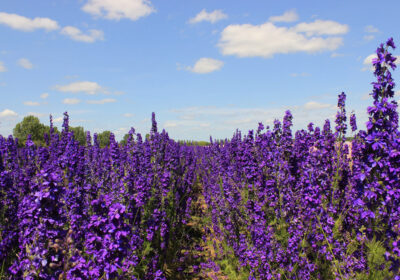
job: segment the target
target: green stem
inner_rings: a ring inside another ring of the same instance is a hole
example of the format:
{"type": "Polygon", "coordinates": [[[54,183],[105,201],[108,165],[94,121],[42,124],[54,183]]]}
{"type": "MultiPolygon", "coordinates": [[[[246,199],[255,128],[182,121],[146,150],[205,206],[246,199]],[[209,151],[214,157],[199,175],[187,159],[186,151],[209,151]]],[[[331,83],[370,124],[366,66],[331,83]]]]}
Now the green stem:
{"type": "Polygon", "coordinates": [[[320,221],[320,219],[317,215],[317,221],[318,219],[319,226],[322,232],[327,243],[328,243],[328,247],[332,255],[334,260],[334,264],[340,275],[340,279],[344,279],[343,278],[340,268],[339,264],[334,254],[330,243],[326,236],[325,231],[324,231],[320,221]]]}

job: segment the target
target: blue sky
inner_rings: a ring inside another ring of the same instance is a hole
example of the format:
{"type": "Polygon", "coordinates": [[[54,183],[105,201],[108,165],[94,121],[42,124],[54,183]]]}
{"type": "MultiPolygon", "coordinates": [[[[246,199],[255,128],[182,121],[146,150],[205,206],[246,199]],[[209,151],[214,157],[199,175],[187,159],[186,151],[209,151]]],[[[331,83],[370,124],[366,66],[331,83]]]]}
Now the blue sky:
{"type": "MultiPolygon", "coordinates": [[[[369,95],[374,78],[370,69],[371,56],[379,44],[392,36],[399,47],[400,2],[393,0],[377,6],[376,1],[260,1],[128,0],[2,0],[0,6],[0,134],[9,135],[16,124],[29,114],[37,115],[43,123],[48,124],[51,113],[59,127],[63,111],[69,111],[72,126],[79,125],[93,132],[112,130],[119,140],[132,127],[145,134],[150,130],[151,112],[155,112],[160,129],[165,128],[174,139],[208,140],[210,135],[216,138],[230,137],[237,128],[243,131],[256,128],[258,123],[271,124],[275,118],[281,119],[288,108],[294,114],[294,129],[304,128],[310,121],[321,126],[326,118],[334,119],[337,95],[343,90],[348,96],[347,110],[356,112],[361,128],[366,120],[366,108],[371,102],[369,95]]],[[[395,72],[395,82],[400,79],[399,73],[395,72]]]]}

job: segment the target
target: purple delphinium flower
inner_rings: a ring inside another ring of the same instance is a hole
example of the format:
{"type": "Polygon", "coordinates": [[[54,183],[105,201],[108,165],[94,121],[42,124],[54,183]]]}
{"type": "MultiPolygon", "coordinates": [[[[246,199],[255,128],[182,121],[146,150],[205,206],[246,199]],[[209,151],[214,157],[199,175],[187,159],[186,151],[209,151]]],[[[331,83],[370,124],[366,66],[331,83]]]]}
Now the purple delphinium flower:
{"type": "Polygon", "coordinates": [[[357,130],[356,115],[353,113],[355,112],[353,112],[350,117],[350,125],[353,133],[354,132],[357,130]]]}

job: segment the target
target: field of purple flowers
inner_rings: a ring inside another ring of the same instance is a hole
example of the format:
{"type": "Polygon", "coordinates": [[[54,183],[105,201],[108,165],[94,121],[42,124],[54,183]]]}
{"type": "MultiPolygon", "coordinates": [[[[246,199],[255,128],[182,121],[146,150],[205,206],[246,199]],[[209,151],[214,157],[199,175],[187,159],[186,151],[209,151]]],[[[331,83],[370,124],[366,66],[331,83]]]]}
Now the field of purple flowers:
{"type": "Polygon", "coordinates": [[[150,135],[144,138],[132,128],[126,145],[118,144],[111,133],[109,146],[101,149],[96,135],[87,134],[87,145],[80,145],[69,130],[68,116],[65,112],[62,134],[55,134],[50,120],[50,135],[45,135],[46,145],[37,147],[29,138],[23,147],[19,147],[18,139],[0,137],[0,279],[241,279],[400,279],[400,134],[398,124],[397,104],[393,99],[395,86],[390,71],[395,69],[395,59],[389,51],[396,47],[391,39],[377,48],[377,58],[373,62],[376,79],[372,92],[373,104],[368,109],[369,118],[365,131],[357,130],[356,115],[350,114],[349,125],[355,137],[346,143],[347,117],[345,108],[346,94],[338,95],[338,109],[335,124],[326,121],[322,129],[311,124],[304,130],[292,132],[292,114],[287,110],[282,122],[275,120],[273,127],[265,127],[260,123],[258,129],[242,136],[238,130],[230,140],[215,141],[204,147],[186,145],[172,140],[165,131],[158,132],[154,113],[150,135]]]}

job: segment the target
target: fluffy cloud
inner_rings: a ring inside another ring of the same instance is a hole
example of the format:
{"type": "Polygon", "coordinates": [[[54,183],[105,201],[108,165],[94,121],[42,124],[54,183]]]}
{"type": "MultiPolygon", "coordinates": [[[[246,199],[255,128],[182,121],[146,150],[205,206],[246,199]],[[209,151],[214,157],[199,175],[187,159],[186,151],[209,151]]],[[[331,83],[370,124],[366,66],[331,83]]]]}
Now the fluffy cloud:
{"type": "MultiPolygon", "coordinates": [[[[362,69],[362,71],[371,70],[369,71],[374,71],[374,68],[372,64],[372,60],[375,58],[377,58],[377,55],[374,53],[366,57],[363,62],[364,66],[362,69]]],[[[400,56],[394,56],[397,58],[396,62],[397,64],[399,60],[400,62],[400,56]]]]}
{"type": "Polygon", "coordinates": [[[53,122],[58,123],[59,123],[63,121],[63,117],[58,117],[56,118],[55,119],[54,117],[53,122]]]}
{"type": "Polygon", "coordinates": [[[364,59],[363,64],[368,66],[371,65],[372,65],[372,60],[375,58],[377,58],[377,55],[376,54],[372,54],[368,56],[364,59]]]}
{"type": "Polygon", "coordinates": [[[202,74],[213,72],[218,70],[221,69],[224,64],[222,61],[210,58],[202,58],[197,61],[193,67],[191,66],[185,68],[190,71],[195,73],[202,74]]]}
{"type": "Polygon", "coordinates": [[[39,118],[46,116],[47,116],[49,115],[45,113],[33,112],[28,112],[27,111],[26,116],[35,116],[39,118]]]}
{"type": "Polygon", "coordinates": [[[226,118],[247,117],[251,118],[255,121],[265,119],[265,116],[271,116],[267,119],[273,120],[275,118],[281,118],[283,111],[289,109],[295,112],[302,112],[306,110],[319,110],[326,111],[326,109],[332,110],[336,110],[336,105],[324,103],[314,101],[310,101],[300,106],[287,106],[284,108],[249,108],[227,107],[204,106],[202,107],[190,107],[179,109],[170,110],[171,112],[180,114],[179,118],[183,120],[191,120],[196,119],[203,116],[217,116],[226,118]],[[185,118],[188,114],[189,118],[185,118]],[[272,116],[276,114],[279,115],[272,116]]]}
{"type": "Polygon", "coordinates": [[[44,99],[48,98],[49,94],[47,93],[42,93],[40,96],[40,98],[44,99]]]}
{"type": "Polygon", "coordinates": [[[22,16],[16,14],[12,14],[0,12],[0,23],[8,26],[14,29],[24,31],[33,31],[37,29],[43,29],[47,31],[55,30],[60,28],[57,22],[49,18],[43,18],[37,17],[32,19],[22,16]]]}
{"type": "Polygon", "coordinates": [[[22,58],[17,61],[18,65],[26,69],[28,69],[28,70],[33,68],[33,64],[27,59],[26,58],[22,58]]]}
{"type": "Polygon", "coordinates": [[[66,98],[63,100],[63,104],[72,105],[74,105],[80,103],[80,100],[75,98],[66,98]]]}
{"type": "Polygon", "coordinates": [[[322,35],[337,35],[346,34],[349,30],[348,26],[345,24],[341,24],[334,21],[324,20],[316,20],[316,21],[309,23],[300,23],[293,27],[292,30],[298,33],[300,32],[302,33],[306,33],[307,36],[322,35]]]}
{"type": "Polygon", "coordinates": [[[163,126],[165,127],[163,128],[168,128],[177,127],[178,125],[179,124],[175,121],[166,121],[163,126]]]}
{"type": "Polygon", "coordinates": [[[16,117],[19,115],[15,112],[9,109],[6,109],[0,112],[0,118],[16,117]]]}
{"type": "Polygon", "coordinates": [[[100,85],[95,82],[86,81],[83,81],[79,82],[75,82],[65,85],[56,85],[54,88],[59,91],[64,92],[69,92],[73,93],[84,92],[88,94],[94,95],[95,94],[104,91],[104,90],[100,85]]]}
{"type": "Polygon", "coordinates": [[[379,32],[379,29],[371,25],[369,25],[365,27],[364,31],[368,33],[375,33],[379,32]]]}
{"type": "Polygon", "coordinates": [[[4,65],[4,63],[0,61],[0,72],[6,72],[7,70],[7,69],[4,65]]]}
{"type": "Polygon", "coordinates": [[[291,73],[290,76],[295,77],[306,77],[310,76],[310,73],[302,72],[300,73],[291,73]]]}
{"type": "Polygon", "coordinates": [[[156,11],[149,0],[89,0],[82,8],[82,10],[94,16],[100,17],[111,20],[119,20],[123,18],[127,18],[134,21],[142,17],[147,16],[156,11]]]}
{"type": "MultiPolygon", "coordinates": [[[[379,31],[380,30],[372,25],[369,25],[365,27],[364,30],[367,33],[378,33],[379,31]]],[[[370,34],[363,36],[364,40],[369,41],[373,40],[375,37],[375,35],[371,34],[370,34]]]]}
{"type": "Polygon", "coordinates": [[[123,114],[123,116],[129,118],[135,116],[131,113],[127,113],[123,114]]]}
{"type": "Polygon", "coordinates": [[[286,11],[283,15],[277,16],[273,16],[269,18],[269,21],[274,22],[293,22],[298,20],[298,16],[295,10],[294,9],[292,10],[286,11]]]}
{"type": "Polygon", "coordinates": [[[108,99],[96,100],[88,100],[87,103],[90,104],[103,104],[116,102],[116,100],[111,98],[106,98],[108,99]]]}
{"type": "Polygon", "coordinates": [[[329,104],[321,103],[315,101],[311,101],[304,104],[304,109],[309,110],[316,110],[328,108],[334,109],[337,108],[333,105],[329,104]]]}
{"type": "Polygon", "coordinates": [[[210,127],[210,123],[206,122],[197,121],[193,120],[177,120],[171,121],[173,120],[168,120],[163,123],[162,127],[166,129],[172,130],[182,128],[197,130],[199,130],[203,128],[207,128],[210,127]]]}
{"type": "Polygon", "coordinates": [[[362,37],[365,39],[363,40],[370,41],[372,40],[376,37],[373,35],[366,35],[362,37]]]}
{"type": "Polygon", "coordinates": [[[301,129],[306,127],[309,122],[315,123],[315,125],[322,126],[326,119],[334,119],[335,112],[337,108],[335,104],[322,103],[314,100],[301,105],[289,106],[242,108],[234,106],[219,107],[215,106],[203,106],[189,107],[171,110],[170,112],[176,115],[175,119],[168,119],[164,121],[164,127],[169,129],[172,134],[176,133],[180,137],[190,137],[200,131],[202,135],[210,133],[215,139],[224,138],[238,128],[244,132],[257,127],[258,122],[262,121],[266,125],[272,126],[275,119],[282,120],[285,110],[291,110],[294,117],[294,129],[301,129]]]}
{"type": "Polygon", "coordinates": [[[190,19],[189,22],[190,23],[192,24],[197,23],[204,21],[207,21],[211,23],[215,23],[216,22],[227,18],[228,16],[225,14],[220,10],[215,10],[209,13],[204,9],[198,13],[195,17],[190,19]]]}
{"type": "Polygon", "coordinates": [[[293,27],[279,27],[270,22],[259,25],[246,24],[238,25],[228,25],[222,32],[218,45],[223,55],[235,55],[239,57],[260,57],[269,58],[276,54],[280,53],[285,54],[289,53],[302,52],[314,53],[320,51],[330,51],[335,50],[344,43],[342,37],[317,37],[320,35],[334,35],[345,34],[348,30],[349,26],[332,21],[327,21],[317,20],[310,23],[300,23],[293,27]]]}
{"type": "Polygon", "coordinates": [[[29,106],[38,106],[41,104],[38,102],[30,101],[27,101],[23,102],[24,105],[29,106]]]}
{"type": "Polygon", "coordinates": [[[332,59],[333,58],[340,57],[344,56],[344,54],[334,52],[334,53],[331,54],[332,59]]]}
{"type": "Polygon", "coordinates": [[[92,43],[99,40],[104,40],[104,35],[103,31],[94,29],[88,30],[88,34],[84,34],[81,30],[75,27],[71,26],[66,26],[61,30],[61,34],[62,34],[69,37],[73,40],[82,42],[91,43],[92,43]]]}

